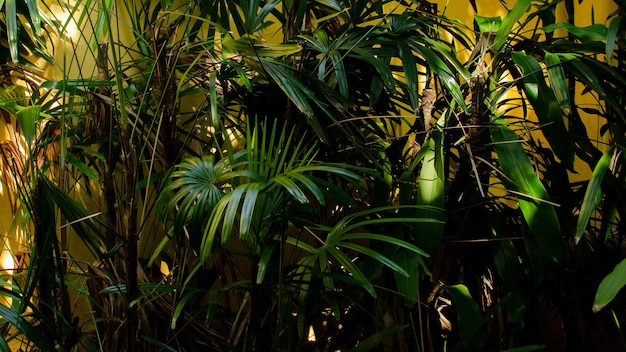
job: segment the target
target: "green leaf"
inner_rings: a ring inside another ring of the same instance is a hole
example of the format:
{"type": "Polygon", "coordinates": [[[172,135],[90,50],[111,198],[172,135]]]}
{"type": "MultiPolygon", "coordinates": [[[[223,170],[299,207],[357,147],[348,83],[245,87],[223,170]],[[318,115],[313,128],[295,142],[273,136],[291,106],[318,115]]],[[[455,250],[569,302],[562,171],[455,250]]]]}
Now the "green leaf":
{"type": "Polygon", "coordinates": [[[452,96],[456,104],[461,107],[464,112],[469,114],[468,108],[465,102],[465,97],[461,90],[456,77],[442,59],[435,55],[433,51],[426,47],[417,46],[413,46],[413,49],[420,53],[424,58],[428,66],[436,75],[452,96]]]}
{"type": "Polygon", "coordinates": [[[405,329],[408,325],[397,325],[385,328],[377,332],[361,342],[354,348],[349,352],[365,352],[373,350],[381,343],[390,337],[405,329]]]}
{"type": "Polygon", "coordinates": [[[569,98],[569,86],[558,54],[546,53],[545,58],[545,63],[547,68],[548,77],[550,82],[550,86],[556,97],[560,106],[569,112],[571,110],[569,98]]]}
{"type": "Polygon", "coordinates": [[[605,174],[608,169],[616,147],[613,145],[605,152],[596,165],[589,180],[587,187],[581,206],[576,226],[575,241],[577,243],[579,242],[587,227],[591,215],[596,208],[601,198],[601,185],[605,174]]]}
{"type": "Polygon", "coordinates": [[[189,300],[193,298],[198,296],[198,292],[189,292],[181,298],[180,299],[177,303],[175,308],[172,314],[171,324],[170,327],[172,330],[176,329],[177,323],[179,319],[181,314],[183,314],[183,311],[185,306],[189,300]]]}
{"type": "Polygon", "coordinates": [[[589,26],[583,27],[579,27],[569,23],[561,22],[542,27],[543,31],[548,32],[552,32],[558,29],[565,29],[571,34],[579,38],[584,42],[597,41],[606,41],[608,32],[607,27],[602,24],[594,24],[589,26]]]}
{"type": "Polygon", "coordinates": [[[621,289],[626,285],[626,259],[624,259],[615,266],[614,270],[603,279],[597,289],[592,309],[594,313],[598,312],[613,300],[621,289]]]}
{"type": "Polygon", "coordinates": [[[541,248],[551,258],[558,263],[563,263],[567,257],[567,253],[564,242],[561,237],[560,223],[553,205],[549,201],[547,192],[537,176],[528,156],[524,150],[521,142],[515,133],[507,127],[502,119],[497,119],[490,128],[491,136],[501,169],[504,174],[513,184],[507,184],[507,188],[511,187],[526,197],[518,197],[519,206],[526,221],[541,248]]]}
{"type": "Polygon", "coordinates": [[[212,123],[212,127],[218,128],[220,123],[218,110],[217,91],[217,78],[216,80],[217,74],[217,70],[212,70],[209,75],[209,88],[210,114],[212,123]]]}
{"type": "Polygon", "coordinates": [[[408,274],[408,276],[401,275],[400,273],[394,272],[394,275],[399,293],[402,295],[403,303],[404,307],[408,309],[413,308],[418,299],[419,295],[420,267],[422,259],[417,255],[406,250],[400,250],[393,256],[393,260],[405,270],[408,274]]]}
{"type": "Polygon", "coordinates": [[[499,51],[506,42],[508,38],[512,31],[513,27],[522,17],[529,9],[531,5],[531,0],[517,0],[513,6],[513,7],[504,18],[497,31],[496,35],[494,39],[493,50],[499,51]]]}
{"type": "Polygon", "coordinates": [[[541,130],[556,155],[569,170],[573,169],[574,155],[573,143],[571,138],[565,138],[568,134],[563,118],[558,99],[557,99],[553,90],[548,87],[545,81],[541,67],[535,58],[522,52],[513,52],[512,57],[516,64],[520,66],[524,74],[524,86],[526,94],[530,101],[541,125],[541,130]]]}
{"type": "Polygon", "coordinates": [[[264,248],[259,259],[258,270],[256,277],[256,284],[262,284],[265,275],[269,266],[269,262],[270,262],[274,247],[270,245],[264,248]]]}
{"type": "MultiPolygon", "coordinates": [[[[517,331],[522,331],[525,321],[526,303],[520,286],[521,278],[520,268],[522,264],[511,240],[506,239],[505,234],[500,235],[500,231],[496,229],[497,225],[492,224],[492,233],[497,240],[491,242],[491,246],[493,254],[493,258],[498,274],[502,280],[505,291],[510,294],[510,299],[507,299],[505,303],[509,319],[512,321],[517,331]]],[[[492,219],[490,216],[489,222],[494,223],[498,221],[495,216],[492,219]]]]}
{"type": "Polygon", "coordinates": [[[314,93],[291,74],[292,68],[271,60],[261,58],[262,66],[269,78],[271,78],[300,111],[306,116],[309,123],[312,126],[316,133],[322,140],[327,141],[328,139],[325,131],[315,117],[313,110],[310,105],[308,99],[314,97],[314,93]]]}
{"type": "Polygon", "coordinates": [[[41,106],[37,105],[32,105],[34,106],[29,106],[22,109],[17,112],[16,117],[21,128],[25,139],[28,145],[30,146],[36,135],[36,125],[41,115],[41,106]]]}
{"type": "Polygon", "coordinates": [[[245,35],[235,40],[232,35],[226,35],[222,40],[222,44],[224,47],[237,52],[248,57],[253,58],[261,57],[266,58],[275,58],[295,54],[302,50],[298,44],[273,44],[262,42],[260,38],[250,35],[245,35]]]}
{"type": "MultiPolygon", "coordinates": [[[[419,211],[417,216],[421,218],[429,218],[437,220],[439,222],[428,222],[416,224],[415,229],[416,235],[414,244],[425,251],[430,255],[434,254],[440,242],[443,235],[445,214],[440,209],[445,209],[445,173],[443,149],[443,130],[435,128],[432,131],[431,137],[423,144],[422,150],[426,150],[422,163],[418,186],[416,201],[416,206],[430,206],[436,210],[423,209],[419,211]]],[[[444,116],[439,119],[438,125],[443,124],[444,116]]]]}
{"type": "Polygon", "coordinates": [[[23,333],[26,338],[42,351],[47,352],[51,352],[55,351],[54,347],[50,345],[48,341],[39,333],[39,331],[17,313],[4,305],[0,305],[0,316],[12,325],[17,329],[23,333]]]}
{"type": "Polygon", "coordinates": [[[495,32],[496,34],[502,24],[502,20],[500,16],[494,17],[485,17],[477,15],[474,15],[474,21],[475,21],[480,33],[490,33],[495,32]]]}
{"type": "Polygon", "coordinates": [[[7,343],[7,342],[4,337],[0,335],[0,351],[3,352],[12,352],[12,351],[9,347],[7,343]]]}
{"type": "Polygon", "coordinates": [[[618,16],[612,19],[608,29],[606,41],[606,60],[607,64],[612,65],[613,63],[613,58],[616,41],[617,35],[619,30],[621,19],[622,21],[623,16],[618,16]]]}
{"type": "Polygon", "coordinates": [[[399,57],[402,62],[404,75],[406,80],[409,93],[409,96],[412,109],[417,109],[419,105],[418,90],[419,85],[417,80],[419,79],[418,74],[416,61],[411,49],[404,41],[399,41],[397,44],[399,52],[399,57]]]}
{"type": "Polygon", "coordinates": [[[99,176],[98,172],[84,163],[71,153],[67,153],[67,159],[68,163],[75,167],[78,170],[86,176],[94,180],[98,180],[99,176]]]}
{"type": "Polygon", "coordinates": [[[13,63],[17,63],[19,58],[18,49],[18,28],[17,21],[18,23],[17,13],[16,0],[6,0],[5,14],[6,22],[6,28],[11,58],[13,63]]]}
{"type": "Polygon", "coordinates": [[[41,26],[41,17],[39,13],[39,9],[38,4],[39,0],[27,0],[27,5],[29,12],[30,21],[31,21],[34,28],[34,32],[36,36],[40,36],[42,31],[41,26]]]}
{"type": "Polygon", "coordinates": [[[482,319],[479,307],[470,294],[468,288],[462,284],[456,284],[458,285],[448,286],[446,288],[457,308],[457,316],[459,327],[459,333],[461,340],[466,341],[464,345],[468,351],[484,351],[483,346],[484,344],[482,335],[476,333],[481,330],[475,328],[475,324],[479,323],[482,319]]]}

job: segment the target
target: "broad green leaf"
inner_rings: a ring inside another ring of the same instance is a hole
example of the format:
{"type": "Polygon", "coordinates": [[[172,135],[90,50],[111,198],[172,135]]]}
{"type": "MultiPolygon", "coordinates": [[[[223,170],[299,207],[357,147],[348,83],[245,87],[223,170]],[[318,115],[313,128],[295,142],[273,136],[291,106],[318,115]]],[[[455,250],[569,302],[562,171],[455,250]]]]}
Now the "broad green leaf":
{"type": "Polygon", "coordinates": [[[613,63],[613,58],[616,40],[620,25],[621,19],[622,21],[623,16],[617,16],[612,19],[608,29],[606,41],[606,60],[607,64],[612,65],[613,63]]]}
{"type": "Polygon", "coordinates": [[[541,130],[548,141],[554,152],[567,168],[571,170],[573,168],[574,156],[574,152],[573,143],[571,138],[565,138],[568,134],[563,118],[558,99],[552,89],[548,87],[545,81],[541,67],[535,58],[522,52],[513,52],[512,57],[516,64],[520,66],[524,74],[524,86],[526,94],[534,108],[536,114],[541,125],[541,130]]]}
{"type": "Polygon", "coordinates": [[[527,13],[531,5],[531,0],[517,0],[513,6],[513,7],[504,18],[497,31],[496,35],[494,39],[493,50],[499,51],[506,42],[508,38],[512,31],[513,27],[522,17],[526,13],[527,13]]]}
{"type": "Polygon", "coordinates": [[[36,135],[36,125],[40,118],[41,114],[41,106],[37,105],[32,105],[34,106],[29,106],[22,109],[17,112],[16,117],[21,128],[25,139],[28,145],[30,146],[34,139],[36,135]]]}
{"type": "Polygon", "coordinates": [[[16,0],[6,0],[5,14],[7,37],[9,45],[10,53],[13,63],[17,63],[19,58],[18,49],[18,28],[17,21],[18,23],[17,13],[16,0]]]}
{"type": "Polygon", "coordinates": [[[406,250],[399,250],[393,257],[394,261],[404,268],[404,270],[410,275],[404,276],[394,271],[394,275],[399,293],[402,295],[403,304],[405,308],[410,309],[416,305],[419,295],[420,268],[422,259],[417,255],[406,250]]]}
{"type": "Polygon", "coordinates": [[[548,32],[552,32],[557,29],[565,29],[571,34],[579,38],[584,42],[595,41],[605,41],[607,38],[607,27],[602,24],[594,24],[589,26],[583,27],[579,27],[569,23],[562,22],[542,27],[543,31],[548,32]]]}
{"type": "Polygon", "coordinates": [[[557,54],[550,53],[546,53],[545,58],[545,63],[547,67],[548,78],[550,82],[550,86],[558,101],[560,106],[569,112],[571,109],[569,95],[569,85],[559,57],[557,54]]]}
{"type": "Polygon", "coordinates": [[[478,305],[471,296],[467,287],[461,284],[446,287],[457,309],[457,318],[459,326],[459,333],[461,340],[466,341],[465,346],[468,351],[484,351],[483,345],[484,345],[482,334],[479,333],[480,329],[476,329],[475,325],[482,321],[482,316],[478,305]]]}
{"type": "Polygon", "coordinates": [[[349,352],[365,352],[373,350],[381,343],[390,337],[405,329],[408,325],[395,325],[383,329],[370,336],[361,342],[354,348],[349,352]]]}
{"type": "MultiPolygon", "coordinates": [[[[422,148],[425,152],[419,177],[418,187],[416,201],[416,206],[430,206],[436,209],[445,209],[445,174],[443,148],[443,129],[436,128],[432,130],[431,137],[427,140],[422,148]]],[[[416,236],[414,244],[430,255],[434,254],[438,246],[443,235],[445,215],[442,211],[436,211],[424,209],[418,211],[418,217],[428,218],[439,220],[439,222],[431,222],[419,223],[415,225],[416,236]]],[[[438,127],[444,124],[445,117],[443,115],[438,122],[438,127]]]]}
{"type": "Polygon", "coordinates": [[[38,4],[39,0],[27,0],[27,5],[29,12],[30,21],[31,21],[34,28],[34,33],[36,36],[40,36],[42,31],[41,26],[41,17],[39,13],[39,6],[38,4]]]}
{"type": "Polygon", "coordinates": [[[246,35],[236,39],[231,36],[233,35],[226,35],[222,41],[222,45],[227,49],[238,52],[251,58],[263,57],[270,58],[277,58],[283,56],[291,55],[301,51],[301,47],[297,44],[276,44],[266,43],[261,40],[261,38],[250,35],[246,35]]]}
{"type": "Polygon", "coordinates": [[[597,289],[592,309],[596,313],[598,312],[613,300],[621,289],[626,285],[626,258],[615,266],[614,270],[603,279],[597,289]]]}
{"type": "Polygon", "coordinates": [[[566,260],[567,254],[564,242],[561,237],[560,223],[553,205],[549,203],[548,195],[543,185],[537,176],[528,156],[525,151],[517,135],[505,125],[502,119],[497,119],[490,128],[491,136],[501,169],[504,174],[511,182],[507,187],[512,187],[518,192],[527,197],[518,197],[519,206],[526,221],[541,248],[551,258],[558,263],[562,263],[566,260]]]}
{"type": "Polygon", "coordinates": [[[485,17],[477,15],[474,15],[474,21],[475,21],[480,33],[490,33],[492,32],[497,33],[502,23],[502,20],[500,16],[494,17],[485,17]]]}
{"type": "Polygon", "coordinates": [[[419,105],[418,82],[419,77],[418,76],[417,66],[415,58],[411,49],[404,41],[399,41],[397,44],[399,52],[398,51],[399,56],[402,61],[403,70],[407,85],[409,93],[410,102],[413,109],[417,109],[419,105]]]}
{"type": "Polygon", "coordinates": [[[601,198],[601,185],[605,174],[609,166],[615,150],[615,146],[613,145],[605,152],[596,165],[589,180],[587,187],[581,206],[577,222],[575,237],[576,244],[579,242],[587,227],[591,215],[596,208],[601,198]]]}

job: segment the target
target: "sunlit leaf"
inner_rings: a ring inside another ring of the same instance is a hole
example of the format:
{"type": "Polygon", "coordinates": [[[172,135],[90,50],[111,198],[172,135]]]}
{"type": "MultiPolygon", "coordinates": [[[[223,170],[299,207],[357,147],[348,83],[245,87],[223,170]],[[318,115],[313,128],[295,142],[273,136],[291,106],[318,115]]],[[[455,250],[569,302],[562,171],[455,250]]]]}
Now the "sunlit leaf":
{"type": "Polygon", "coordinates": [[[528,156],[525,151],[517,135],[505,125],[502,119],[497,119],[490,128],[491,136],[501,169],[504,174],[512,183],[508,187],[512,187],[518,192],[528,197],[518,197],[519,206],[526,221],[541,248],[554,260],[559,263],[563,263],[567,257],[567,253],[564,242],[561,238],[561,230],[559,220],[553,205],[549,203],[547,191],[537,176],[528,156]]]}
{"type": "Polygon", "coordinates": [[[624,259],[614,267],[613,271],[603,279],[597,289],[592,308],[593,312],[597,313],[614,299],[618,293],[626,284],[626,259],[624,259]]]}
{"type": "Polygon", "coordinates": [[[571,138],[562,138],[568,135],[561,110],[559,105],[559,101],[556,97],[554,91],[548,87],[545,81],[541,67],[535,58],[520,52],[513,52],[512,57],[516,64],[520,66],[524,74],[524,86],[526,94],[534,108],[541,125],[541,130],[555,153],[568,169],[573,169],[574,155],[573,143],[571,138]]]}
{"type": "Polygon", "coordinates": [[[571,111],[569,95],[569,87],[559,56],[556,54],[550,53],[546,53],[545,58],[545,63],[547,67],[547,72],[551,87],[561,107],[569,111],[571,111]]]}
{"type": "Polygon", "coordinates": [[[577,222],[575,237],[576,244],[579,242],[587,227],[590,217],[595,210],[600,200],[601,185],[605,174],[609,167],[611,160],[614,156],[615,146],[611,146],[602,156],[596,165],[589,180],[581,206],[577,222]]]}
{"type": "Polygon", "coordinates": [[[6,28],[11,58],[13,63],[17,63],[19,58],[18,49],[18,28],[17,21],[18,23],[16,4],[16,0],[6,0],[5,6],[5,10],[6,28]]]}
{"type": "MultiPolygon", "coordinates": [[[[443,129],[434,128],[429,139],[424,144],[422,148],[425,152],[422,163],[417,189],[416,206],[429,206],[439,210],[430,210],[426,209],[418,211],[418,217],[433,218],[441,222],[428,222],[417,224],[415,229],[416,233],[414,244],[423,249],[430,255],[434,254],[443,236],[445,215],[443,211],[445,207],[445,176],[443,141],[443,129]]],[[[444,123],[445,117],[441,117],[438,123],[438,127],[444,123]]]]}
{"type": "Polygon", "coordinates": [[[579,27],[573,24],[568,23],[564,22],[561,22],[546,26],[542,28],[545,32],[552,32],[557,29],[565,29],[571,34],[581,39],[585,42],[594,41],[605,41],[607,38],[607,27],[602,24],[594,24],[589,26],[583,27],[579,27]]]}
{"type": "Polygon", "coordinates": [[[28,145],[30,146],[36,135],[37,124],[40,118],[41,112],[41,106],[37,105],[33,105],[24,108],[18,111],[16,115],[18,121],[28,145]]]}
{"type": "Polygon", "coordinates": [[[475,325],[483,319],[478,305],[471,296],[467,287],[461,284],[449,286],[446,287],[457,309],[457,315],[459,332],[461,339],[466,341],[465,345],[468,351],[484,351],[483,345],[484,345],[482,334],[475,329],[475,325]]]}
{"type": "Polygon", "coordinates": [[[527,13],[529,9],[531,4],[531,0],[519,0],[514,3],[513,7],[507,14],[502,21],[497,31],[493,44],[493,49],[497,51],[501,49],[506,42],[513,29],[514,25],[521,19],[523,15],[527,13]]]}

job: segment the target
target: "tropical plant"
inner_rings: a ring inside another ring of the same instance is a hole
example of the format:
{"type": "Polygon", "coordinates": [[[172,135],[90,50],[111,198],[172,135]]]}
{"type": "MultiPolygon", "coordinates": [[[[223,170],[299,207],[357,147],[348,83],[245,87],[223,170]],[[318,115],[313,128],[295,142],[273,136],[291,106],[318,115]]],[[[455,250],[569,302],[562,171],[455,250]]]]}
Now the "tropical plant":
{"type": "MultiPolygon", "coordinates": [[[[517,1],[502,19],[476,16],[473,29],[437,12],[437,7],[425,1],[200,1],[61,3],[74,20],[44,20],[61,33],[75,20],[84,45],[68,42],[73,48],[59,66],[62,79],[45,79],[23,70],[26,92],[7,79],[1,102],[9,127],[16,126],[13,140],[3,142],[2,174],[6,185],[16,194],[14,230],[23,230],[30,255],[23,270],[3,277],[2,295],[12,303],[0,306],[5,337],[1,349],[23,339],[22,347],[65,350],[395,350],[488,350],[593,347],[618,328],[624,307],[617,293],[624,284],[621,261],[623,194],[622,158],[624,122],[623,23],[619,10],[608,25],[575,26],[574,1],[517,1]],[[609,138],[606,148],[590,137],[589,116],[598,121],[609,138]],[[594,170],[590,178],[572,182],[572,175],[586,165],[594,170]],[[570,22],[556,22],[556,13],[563,2],[570,22]],[[91,255],[79,252],[74,239],[80,239],[91,255]],[[596,103],[593,108],[578,103],[587,97],[596,103]],[[74,296],[82,306],[69,305],[74,296]]],[[[6,1],[6,30],[16,36],[12,13],[15,1],[6,1]]],[[[37,14],[28,1],[32,26],[36,35],[37,14]]]]}

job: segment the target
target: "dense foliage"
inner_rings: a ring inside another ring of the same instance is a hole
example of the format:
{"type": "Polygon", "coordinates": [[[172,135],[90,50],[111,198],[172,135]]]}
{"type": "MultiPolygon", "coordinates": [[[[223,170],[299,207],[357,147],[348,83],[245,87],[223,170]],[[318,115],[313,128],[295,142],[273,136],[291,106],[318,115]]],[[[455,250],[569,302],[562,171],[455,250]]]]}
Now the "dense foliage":
{"type": "Polygon", "coordinates": [[[623,1],[605,24],[577,27],[574,0],[513,0],[504,18],[476,16],[474,23],[466,26],[426,1],[290,0],[111,1],[44,4],[36,1],[6,0],[1,35],[6,35],[0,105],[8,133],[1,143],[1,176],[12,201],[13,222],[4,247],[22,245],[10,253],[16,269],[1,271],[0,350],[187,351],[202,350],[343,351],[510,350],[590,350],[626,348],[621,329],[626,311],[621,290],[626,281],[623,251],[626,190],[623,170],[626,121],[625,23],[623,1]],[[47,71],[36,69],[36,57],[47,60],[47,71]],[[598,125],[602,140],[593,139],[598,125]],[[78,40],[68,29],[77,26],[78,40]]]}

